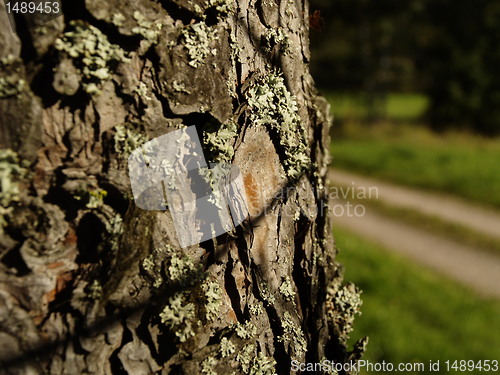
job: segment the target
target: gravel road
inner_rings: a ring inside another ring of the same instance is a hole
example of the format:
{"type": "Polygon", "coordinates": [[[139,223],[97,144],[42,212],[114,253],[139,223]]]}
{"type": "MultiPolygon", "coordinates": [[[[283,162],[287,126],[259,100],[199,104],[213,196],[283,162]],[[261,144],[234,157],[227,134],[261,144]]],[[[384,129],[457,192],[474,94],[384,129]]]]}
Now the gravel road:
{"type": "MultiPolygon", "coordinates": [[[[416,262],[433,269],[465,285],[486,297],[500,298],[500,257],[460,243],[442,236],[436,235],[391,218],[386,217],[367,206],[366,213],[361,217],[342,215],[333,215],[333,226],[337,225],[381,245],[394,252],[400,253],[416,262]]],[[[409,208],[429,215],[433,215],[450,222],[455,222],[492,237],[500,238],[500,214],[490,210],[447,196],[406,188],[333,169],[329,177],[330,181],[336,185],[349,186],[377,187],[380,200],[386,204],[409,208]]],[[[338,199],[334,204],[342,204],[338,199]]]]}

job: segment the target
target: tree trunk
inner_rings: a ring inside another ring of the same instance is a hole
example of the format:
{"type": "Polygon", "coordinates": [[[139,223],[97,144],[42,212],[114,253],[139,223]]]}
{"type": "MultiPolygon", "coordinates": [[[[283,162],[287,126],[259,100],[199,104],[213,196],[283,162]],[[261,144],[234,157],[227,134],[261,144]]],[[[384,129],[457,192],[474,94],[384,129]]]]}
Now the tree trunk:
{"type": "Polygon", "coordinates": [[[7,374],[281,374],[294,373],[293,362],[318,362],[325,359],[343,362],[358,359],[363,343],[349,353],[345,344],[361,300],[354,285],[342,285],[341,267],[336,263],[329,219],[325,183],[329,151],[329,106],[316,92],[308,68],[308,6],[303,0],[234,1],[230,0],[120,1],[77,0],[63,3],[61,16],[37,26],[16,14],[16,33],[11,32],[2,1],[0,84],[0,232],[0,372],[7,374]],[[195,124],[207,161],[232,163],[240,169],[249,211],[245,221],[231,232],[182,249],[169,211],[140,209],[133,199],[127,165],[128,155],[146,141],[195,124]]]}

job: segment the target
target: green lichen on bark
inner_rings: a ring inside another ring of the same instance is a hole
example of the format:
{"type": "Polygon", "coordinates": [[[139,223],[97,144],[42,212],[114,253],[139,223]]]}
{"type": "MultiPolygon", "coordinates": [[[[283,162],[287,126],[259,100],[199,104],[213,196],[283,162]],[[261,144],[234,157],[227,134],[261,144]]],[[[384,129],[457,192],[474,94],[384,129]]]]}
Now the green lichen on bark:
{"type": "Polygon", "coordinates": [[[18,157],[17,153],[9,149],[0,149],[0,204],[5,207],[7,207],[13,202],[19,200],[20,193],[18,181],[24,177],[27,171],[24,167],[21,166],[19,157],[18,157]]]}
{"type": "Polygon", "coordinates": [[[20,194],[19,181],[25,177],[27,173],[27,169],[22,166],[17,153],[9,149],[0,149],[0,233],[2,233],[4,228],[7,224],[7,218],[12,212],[13,208],[12,203],[20,201],[20,194]]]}
{"type": "Polygon", "coordinates": [[[132,128],[132,125],[128,124],[120,124],[115,127],[114,144],[114,149],[121,157],[126,158],[136,149],[148,141],[148,138],[132,128]]]}
{"type": "Polygon", "coordinates": [[[189,338],[195,335],[195,332],[193,328],[193,321],[195,318],[195,306],[192,302],[186,303],[185,293],[177,293],[170,298],[168,303],[163,310],[160,315],[161,322],[173,329],[175,334],[181,342],[185,342],[189,338]]]}
{"type": "Polygon", "coordinates": [[[9,76],[7,77],[0,77],[0,98],[6,98],[14,96],[19,96],[26,84],[26,83],[23,79],[19,79],[13,76],[9,76]]]}
{"type": "Polygon", "coordinates": [[[203,131],[203,144],[208,152],[209,161],[216,163],[229,163],[234,155],[234,142],[237,136],[238,126],[234,121],[230,120],[223,124],[215,131],[203,131]]]}
{"type": "Polygon", "coordinates": [[[279,144],[282,146],[284,154],[282,158],[287,176],[294,179],[298,178],[305,170],[309,165],[311,161],[308,153],[308,147],[305,129],[299,116],[297,103],[295,98],[288,90],[281,75],[277,73],[271,73],[256,80],[247,91],[245,95],[248,102],[250,113],[250,119],[256,126],[266,126],[270,131],[275,132],[279,139],[279,144]]]}
{"type": "Polygon", "coordinates": [[[352,282],[342,286],[338,283],[332,283],[327,289],[327,299],[326,303],[327,313],[327,317],[330,322],[335,325],[341,334],[341,340],[346,341],[348,338],[354,322],[355,316],[362,314],[360,309],[362,305],[361,292],[352,282]]]}
{"type": "Polygon", "coordinates": [[[222,302],[221,297],[222,290],[217,282],[209,282],[202,285],[202,289],[203,288],[206,300],[205,309],[206,311],[205,316],[207,321],[212,321],[218,316],[222,302]]]}
{"type": "Polygon", "coordinates": [[[124,230],[123,220],[120,214],[116,214],[110,219],[105,223],[106,230],[108,234],[108,240],[112,250],[118,250],[120,236],[123,234],[124,230]]]}
{"type": "Polygon", "coordinates": [[[239,323],[236,324],[235,331],[238,337],[242,338],[243,339],[249,339],[253,337],[257,334],[257,329],[253,323],[249,320],[250,321],[245,322],[245,324],[239,323]]]}
{"type": "Polygon", "coordinates": [[[195,271],[196,268],[195,265],[190,257],[184,254],[180,255],[176,254],[172,254],[174,255],[170,259],[170,264],[168,267],[168,275],[171,280],[178,280],[182,281],[183,278],[191,272],[195,271]]]}
{"type": "Polygon", "coordinates": [[[94,300],[98,300],[102,298],[103,293],[103,289],[102,286],[98,280],[94,280],[91,284],[89,284],[87,292],[88,292],[88,297],[94,300]]]}
{"type": "Polygon", "coordinates": [[[253,344],[247,344],[239,351],[236,358],[245,374],[249,372],[253,358],[255,357],[255,345],[253,344]]]}
{"type": "Polygon", "coordinates": [[[280,286],[279,291],[284,297],[287,301],[293,301],[293,300],[295,296],[295,291],[291,282],[290,278],[287,276],[280,286]]]}
{"type": "Polygon", "coordinates": [[[253,375],[272,375],[276,373],[275,370],[276,361],[272,357],[268,357],[260,350],[256,356],[256,346],[253,344],[246,344],[238,353],[236,358],[244,374],[253,375]]]}
{"type": "Polygon", "coordinates": [[[264,50],[269,53],[275,48],[273,47],[277,47],[285,54],[289,54],[289,46],[290,42],[288,37],[281,27],[277,29],[271,28],[270,27],[267,31],[263,36],[264,50]]]}
{"type": "Polygon", "coordinates": [[[220,354],[222,358],[226,358],[235,353],[236,349],[234,344],[226,337],[223,337],[220,344],[220,354]]]}
{"type": "Polygon", "coordinates": [[[119,27],[123,26],[126,20],[125,16],[121,13],[119,12],[112,15],[111,21],[115,26],[119,27]]]}
{"type": "Polygon", "coordinates": [[[103,205],[104,199],[107,196],[108,192],[102,189],[96,189],[88,192],[88,202],[86,203],[86,207],[88,208],[95,209],[100,207],[103,205]]]}
{"type": "Polygon", "coordinates": [[[286,344],[290,345],[294,352],[297,359],[299,359],[306,353],[307,349],[307,341],[301,328],[295,324],[291,315],[288,311],[285,311],[282,318],[281,322],[283,333],[277,340],[286,344]]]}
{"type": "Polygon", "coordinates": [[[182,33],[184,40],[184,47],[186,48],[189,58],[189,65],[194,68],[196,68],[202,64],[203,64],[206,58],[209,54],[216,55],[217,51],[213,44],[218,38],[218,34],[217,29],[210,27],[204,21],[190,25],[182,31],[182,33]]]}
{"type": "Polygon", "coordinates": [[[102,33],[99,29],[82,21],[70,21],[71,30],[65,33],[55,41],[54,45],[57,50],[65,53],[74,60],[75,65],[80,76],[81,85],[88,94],[96,95],[101,92],[100,88],[104,82],[111,78],[112,74],[119,63],[129,61],[124,51],[117,45],[110,43],[106,35],[102,33]]]}
{"type": "Polygon", "coordinates": [[[139,35],[152,45],[158,43],[158,39],[160,34],[160,32],[163,26],[161,23],[148,21],[144,15],[138,11],[133,12],[133,17],[139,26],[137,26],[132,28],[132,32],[137,35],[139,35]]]}
{"type": "Polygon", "coordinates": [[[276,373],[275,370],[276,361],[271,357],[266,356],[263,352],[259,352],[257,356],[252,360],[251,366],[248,373],[251,375],[273,375],[276,373]]]}
{"type": "Polygon", "coordinates": [[[27,85],[25,80],[19,77],[19,68],[16,68],[16,57],[10,54],[0,59],[0,98],[7,98],[16,96],[16,97],[20,98],[22,92],[27,85]]]}
{"type": "Polygon", "coordinates": [[[207,2],[206,0],[206,5],[207,9],[215,9],[218,15],[225,16],[226,16],[231,13],[234,12],[234,8],[233,1],[229,0],[208,0],[207,2]]]}
{"type": "Polygon", "coordinates": [[[215,366],[217,365],[218,361],[213,357],[210,356],[204,360],[201,364],[201,371],[203,374],[210,375],[217,375],[217,373],[215,370],[215,366]]]}

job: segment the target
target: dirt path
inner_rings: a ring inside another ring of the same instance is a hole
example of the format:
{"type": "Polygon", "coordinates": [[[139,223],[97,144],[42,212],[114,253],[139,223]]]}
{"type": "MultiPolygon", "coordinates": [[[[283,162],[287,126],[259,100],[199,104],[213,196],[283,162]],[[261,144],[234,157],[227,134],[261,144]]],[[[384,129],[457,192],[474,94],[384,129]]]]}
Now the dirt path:
{"type": "MultiPolygon", "coordinates": [[[[464,284],[486,297],[500,298],[500,257],[484,252],[479,249],[465,245],[441,236],[436,235],[384,216],[367,207],[365,215],[361,217],[342,215],[334,215],[333,224],[338,225],[375,242],[387,248],[392,251],[400,253],[421,264],[427,266],[464,284]]],[[[414,209],[429,214],[433,214],[445,220],[457,222],[478,230],[480,223],[485,223],[491,220],[497,220],[498,227],[488,226],[482,233],[498,236],[500,229],[500,218],[493,213],[451,198],[447,198],[408,189],[335,170],[330,177],[331,181],[349,187],[354,180],[356,186],[377,186],[379,190],[379,199],[388,204],[393,204],[414,209]],[[458,220],[454,215],[461,216],[458,220]]],[[[339,204],[340,200],[334,203],[339,204]]]]}
{"type": "Polygon", "coordinates": [[[494,238],[500,239],[500,213],[468,203],[463,200],[441,194],[425,192],[417,189],[403,187],[393,184],[334,169],[329,176],[330,181],[336,185],[362,187],[367,188],[372,187],[376,187],[378,191],[378,200],[384,203],[399,207],[411,209],[424,214],[431,215],[448,222],[459,224],[494,238]]]}

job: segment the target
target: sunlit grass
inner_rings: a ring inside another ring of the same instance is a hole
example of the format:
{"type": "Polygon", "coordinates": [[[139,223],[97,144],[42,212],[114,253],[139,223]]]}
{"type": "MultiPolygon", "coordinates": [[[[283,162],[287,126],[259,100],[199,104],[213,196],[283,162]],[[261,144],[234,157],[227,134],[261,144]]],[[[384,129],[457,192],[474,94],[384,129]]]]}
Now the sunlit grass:
{"type": "Polygon", "coordinates": [[[386,113],[387,117],[396,120],[412,120],[421,117],[425,112],[429,104],[428,102],[428,98],[421,94],[409,93],[401,93],[399,94],[388,94],[386,107],[387,105],[386,113]]]}
{"type": "Polygon", "coordinates": [[[351,334],[352,342],[366,335],[370,337],[365,359],[374,362],[386,361],[391,363],[420,362],[429,363],[429,360],[439,360],[471,359],[475,360],[492,359],[500,360],[500,302],[484,300],[478,297],[471,291],[449,280],[391,253],[340,228],[334,228],[337,245],[340,250],[339,259],[346,267],[345,279],[356,283],[363,291],[363,313],[355,320],[355,331],[351,334]]]}
{"type": "Polygon", "coordinates": [[[389,93],[384,96],[376,94],[371,97],[363,93],[340,93],[330,92],[324,94],[329,101],[332,107],[332,111],[337,120],[341,122],[347,120],[361,120],[367,118],[370,114],[370,108],[376,115],[394,120],[412,121],[422,117],[428,106],[428,99],[424,95],[417,93],[389,93]]]}

